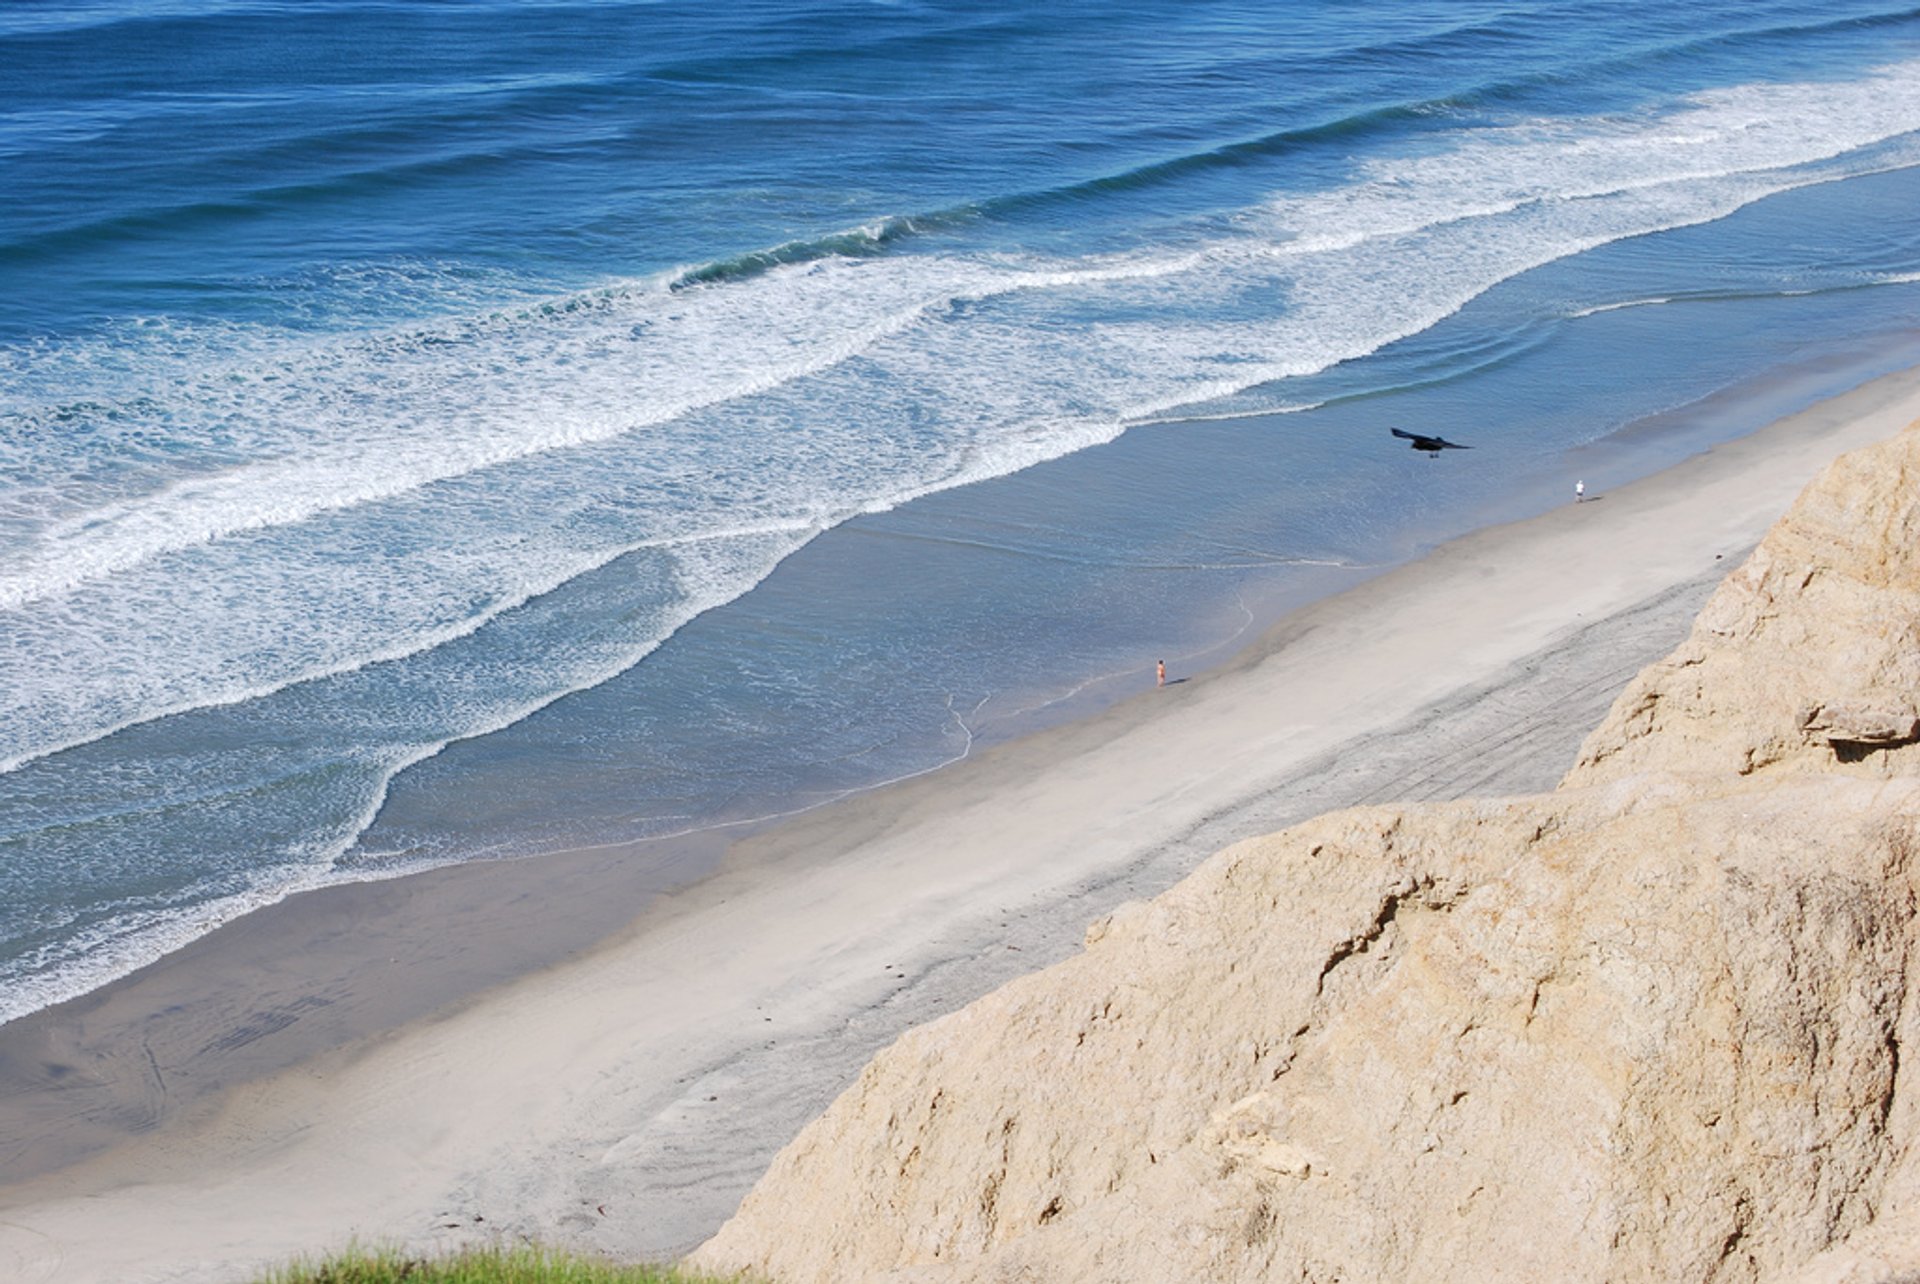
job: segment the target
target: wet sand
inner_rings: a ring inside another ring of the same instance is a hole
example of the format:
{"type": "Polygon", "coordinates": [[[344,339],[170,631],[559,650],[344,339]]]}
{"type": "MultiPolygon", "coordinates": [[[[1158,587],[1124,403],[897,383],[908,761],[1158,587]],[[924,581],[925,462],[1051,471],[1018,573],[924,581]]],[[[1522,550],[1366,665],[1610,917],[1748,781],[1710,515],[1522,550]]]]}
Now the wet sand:
{"type": "Polygon", "coordinates": [[[675,1255],[712,1232],[779,1146],[897,1032],[1075,949],[1085,923],[1123,900],[1154,893],[1224,843],[1348,803],[1549,788],[1632,672],[1677,645],[1702,601],[1826,459],[1920,418],[1920,373],[1884,378],[1649,478],[1526,521],[1485,530],[1289,617],[1230,663],[1075,722],[994,747],[949,769],[850,799],[725,846],[722,835],[673,848],[672,892],[618,848],[458,869],[304,895],[239,921],[120,983],[0,1030],[0,1277],[21,1280],[245,1279],[257,1265],[369,1238],[424,1245],[519,1233],[630,1257],[675,1255]]]}

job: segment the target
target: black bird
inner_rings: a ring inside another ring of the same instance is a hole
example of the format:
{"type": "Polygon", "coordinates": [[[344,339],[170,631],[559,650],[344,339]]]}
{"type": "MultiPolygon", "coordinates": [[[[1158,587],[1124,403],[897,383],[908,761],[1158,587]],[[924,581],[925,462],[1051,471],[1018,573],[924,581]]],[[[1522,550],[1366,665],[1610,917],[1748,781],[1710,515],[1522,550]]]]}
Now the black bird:
{"type": "Polygon", "coordinates": [[[1412,449],[1429,453],[1430,457],[1436,457],[1442,449],[1471,449],[1471,447],[1448,441],[1441,437],[1416,434],[1407,432],[1398,428],[1391,428],[1392,436],[1410,441],[1412,449]]]}

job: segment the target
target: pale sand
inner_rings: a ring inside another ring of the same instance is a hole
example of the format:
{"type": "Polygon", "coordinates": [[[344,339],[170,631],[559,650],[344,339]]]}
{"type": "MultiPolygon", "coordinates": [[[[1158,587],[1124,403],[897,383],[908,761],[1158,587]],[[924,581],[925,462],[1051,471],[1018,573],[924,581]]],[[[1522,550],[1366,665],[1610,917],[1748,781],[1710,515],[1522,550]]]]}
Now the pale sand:
{"type": "MultiPolygon", "coordinates": [[[[246,1078],[249,1041],[306,1011],[405,1012],[408,1000],[387,994],[416,941],[444,938],[448,920],[406,883],[343,893],[330,911],[293,909],[150,971],[53,1027],[22,1028],[0,1058],[0,1116],[13,1173],[54,1163],[64,1134],[120,1142],[91,1158],[0,1188],[0,1279],[17,1280],[245,1279],[255,1265],[361,1238],[420,1245],[522,1233],[635,1258],[685,1249],[716,1227],[779,1145],[896,1032],[1074,948],[1086,922],[1120,900],[1157,891],[1223,842],[1352,801],[1531,790],[1550,786],[1627,677],[1679,641],[1696,606],[1826,460],[1920,418],[1920,372],[1891,376],[1590,503],[1479,533],[1290,618],[1231,665],[1076,723],[999,747],[951,769],[824,809],[737,845],[721,874],[660,902],[590,952],[509,982],[453,1009],[169,1111],[170,1084],[208,1065],[195,1091],[246,1078]],[[307,964],[336,955],[367,960],[334,970],[318,996],[307,964]]],[[[611,857],[594,854],[456,878],[493,906],[488,939],[452,948],[506,974],[541,957],[514,947],[513,916],[581,912],[611,857]]]]}

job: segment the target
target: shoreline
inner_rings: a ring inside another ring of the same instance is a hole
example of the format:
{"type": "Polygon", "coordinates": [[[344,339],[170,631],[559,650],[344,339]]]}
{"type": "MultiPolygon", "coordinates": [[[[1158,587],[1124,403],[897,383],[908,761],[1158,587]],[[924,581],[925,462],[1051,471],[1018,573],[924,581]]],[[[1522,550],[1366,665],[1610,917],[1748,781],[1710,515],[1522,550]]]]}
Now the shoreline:
{"type": "Polygon", "coordinates": [[[743,838],[687,844],[678,873],[711,875],[665,895],[621,871],[620,848],[466,867],[312,892],[246,917],[123,981],[0,1029],[0,1136],[10,1138],[0,1193],[0,1263],[22,1279],[207,1278],[359,1236],[420,1243],[526,1232],[630,1257],[677,1253],[712,1231],[786,1137],[897,1032],[1074,950],[1086,923],[1120,900],[1154,893],[1225,842],[1350,802],[1548,788],[1620,685],[1683,637],[1696,606],[1827,459],[1920,417],[1920,370],[1886,376],[1587,503],[1477,532],[1289,616],[1233,659],[1176,686],[1001,744],[936,773],[864,793],[743,838]],[[296,1033],[331,1049],[271,1066],[296,1033]],[[419,973],[436,969],[451,992],[423,1009],[419,973]],[[113,1144],[88,1159],[58,1151],[113,1144]],[[113,1223],[112,1245],[86,1231],[113,1223]]]}
{"type": "MultiPolygon", "coordinates": [[[[1167,617],[1209,621],[1178,640],[1147,639],[1098,667],[1026,690],[1017,684],[989,691],[985,720],[960,716],[949,699],[948,722],[960,725],[967,741],[958,753],[934,762],[908,760],[859,783],[767,794],[763,806],[688,816],[682,826],[643,837],[516,843],[479,826],[480,840],[466,856],[417,859],[283,888],[237,911],[212,902],[212,924],[155,931],[173,939],[152,953],[144,940],[132,952],[149,961],[83,968],[83,977],[58,976],[46,988],[67,994],[0,1022],[0,1094],[5,1094],[5,1031],[43,1011],[79,1011],[90,999],[219,934],[231,950],[259,914],[277,915],[288,900],[330,899],[355,918],[382,914],[382,900],[358,885],[461,877],[449,871],[504,862],[576,862],[601,850],[621,853],[621,863],[597,868],[587,927],[550,949],[527,951],[521,939],[501,943],[514,960],[422,988],[410,971],[405,984],[427,992],[403,1012],[335,1025],[332,1037],[277,1060],[253,1058],[243,1076],[291,1064],[315,1048],[370,1034],[566,956],[628,918],[650,899],[707,876],[734,840],[859,795],[949,767],[985,748],[1101,712],[1142,689],[1153,671],[1146,655],[1172,656],[1178,673],[1190,675],[1226,664],[1289,616],[1476,530],[1534,516],[1565,501],[1559,480],[1513,479],[1499,502],[1468,510],[1429,536],[1409,539],[1406,531],[1357,560],[1289,562],[1283,579],[1248,578],[1194,602],[1192,614],[1167,617]],[[628,852],[659,865],[658,871],[626,871],[628,852]]],[[[1604,482],[1634,480],[1904,368],[1920,359],[1920,335],[1907,340],[1782,365],[1566,450],[1562,468],[1604,482]]],[[[927,528],[967,522],[966,486],[921,497],[903,508],[849,519],[784,560],[757,592],[773,589],[790,599],[832,593],[836,584],[820,567],[838,559],[871,560],[871,546],[928,537],[927,528]],[[934,509],[899,527],[896,516],[932,505],[934,509]]],[[[1197,434],[1207,455],[1222,452],[1205,434],[1251,421],[1244,418],[1182,420],[1178,447],[1147,446],[1149,424],[1095,450],[1075,453],[981,484],[990,489],[1066,468],[1072,471],[1052,487],[1119,488],[1191,451],[1197,434]]],[[[747,654],[760,639],[751,633],[719,639],[734,654],[747,654]]],[[[490,777],[482,770],[464,783],[467,797],[484,797],[490,777]]],[[[987,525],[1006,520],[1007,500],[986,501],[987,525]]],[[[602,779],[595,797],[622,798],[618,782],[602,779]]],[[[704,615],[679,632],[691,638],[712,625],[704,615]]],[[[1031,498],[1011,503],[1017,519],[1031,520],[1031,498]]],[[[277,1035],[290,1014],[265,1014],[277,1035]]],[[[564,799],[546,804],[564,816],[570,804],[564,799]]],[[[943,568],[913,567],[930,581],[943,568]]],[[[506,877],[505,895],[516,895],[520,884],[506,877]]],[[[703,635],[695,647],[713,648],[715,640],[703,635]]],[[[1229,438],[1228,452],[1250,448],[1229,438]]],[[[725,606],[710,615],[730,618],[725,606]]]]}

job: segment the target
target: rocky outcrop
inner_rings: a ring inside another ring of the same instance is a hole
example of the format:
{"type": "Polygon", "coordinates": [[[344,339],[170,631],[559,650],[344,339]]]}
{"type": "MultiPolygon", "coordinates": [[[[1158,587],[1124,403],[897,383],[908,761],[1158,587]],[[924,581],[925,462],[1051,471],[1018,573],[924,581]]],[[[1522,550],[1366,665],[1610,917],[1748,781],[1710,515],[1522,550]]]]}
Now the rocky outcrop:
{"type": "Polygon", "coordinates": [[[1733,572],[1704,608],[1688,641],[1667,660],[1649,667],[1622,695],[1606,723],[1590,737],[1566,785],[1591,784],[1658,770],[1704,777],[1790,770],[1889,777],[1920,772],[1920,456],[1912,427],[1892,442],[1843,456],[1811,484],[1743,566],[1733,572]]]}
{"type": "Polygon", "coordinates": [[[1753,1281],[1890,1281],[1920,1267],[1915,1067],[1920,829],[1920,430],[1837,462],[1715,595],[1685,646],[1634,682],[1553,795],[1343,812],[1223,851],[1166,894],[1094,924],[1084,953],[904,1036],[788,1147],[695,1264],[783,1281],[1753,1281]]]}

